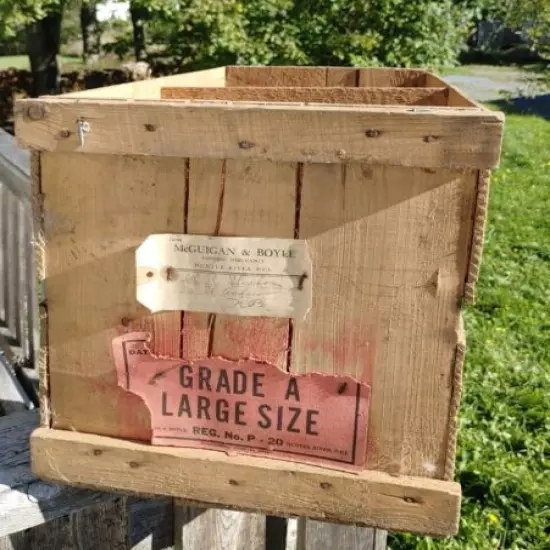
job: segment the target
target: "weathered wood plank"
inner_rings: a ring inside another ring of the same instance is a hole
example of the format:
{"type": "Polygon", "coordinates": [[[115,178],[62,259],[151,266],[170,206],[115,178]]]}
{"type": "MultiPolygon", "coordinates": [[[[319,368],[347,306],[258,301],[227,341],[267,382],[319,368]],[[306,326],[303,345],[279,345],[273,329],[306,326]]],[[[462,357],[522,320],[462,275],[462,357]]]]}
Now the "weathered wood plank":
{"type": "Polygon", "coordinates": [[[325,88],[319,87],[315,88],[307,87],[299,88],[277,87],[242,87],[220,88],[198,88],[183,87],[179,88],[161,88],[161,99],[184,100],[261,101],[282,102],[306,102],[334,104],[422,105],[443,106],[447,105],[447,95],[444,88],[355,88],[345,87],[325,88]]]}
{"type": "Polygon", "coordinates": [[[180,312],[152,316],[148,310],[135,301],[135,250],[150,233],[183,231],[185,186],[185,159],[65,155],[42,155],[42,185],[49,222],[46,226],[48,245],[47,263],[48,321],[48,369],[54,426],[145,440],[150,439],[150,413],[140,398],[124,390],[117,385],[110,343],[121,331],[135,328],[150,329],[153,334],[152,346],[155,352],[178,357],[180,341],[180,312]],[[101,185],[105,181],[117,182],[114,186],[101,185]],[[69,195],[65,190],[68,186],[73,190],[69,195]]]}
{"type": "Polygon", "coordinates": [[[130,528],[130,546],[131,550],[172,550],[174,547],[174,508],[172,499],[147,499],[129,498],[128,501],[130,528]]]}
{"type": "Polygon", "coordinates": [[[369,529],[352,526],[345,526],[310,520],[308,520],[304,526],[305,530],[302,543],[297,546],[296,550],[332,550],[338,548],[338,550],[385,550],[387,534],[386,531],[375,529],[369,529]]]}
{"type": "Polygon", "coordinates": [[[0,416],[3,414],[7,415],[11,413],[21,412],[35,407],[25,392],[18,380],[10,365],[4,356],[4,352],[0,348],[0,416]]]}
{"type": "Polygon", "coordinates": [[[259,514],[249,514],[225,510],[184,507],[175,507],[176,527],[175,550],[264,550],[265,540],[265,517],[259,514]]]}
{"type": "Polygon", "coordinates": [[[70,487],[52,484],[37,480],[30,468],[29,435],[38,424],[38,415],[35,410],[0,417],[0,500],[0,537],[40,525],[50,520],[64,516],[88,506],[107,502],[113,498],[110,494],[80,490],[70,487]]]}
{"type": "Polygon", "coordinates": [[[290,104],[258,104],[243,102],[227,104],[175,101],[131,101],[49,98],[38,100],[19,100],[15,109],[16,133],[22,146],[44,151],[87,153],[104,153],[112,155],[146,155],[230,159],[258,159],[295,162],[325,162],[340,163],[354,161],[430,168],[447,167],[493,168],[498,165],[503,129],[503,114],[473,109],[454,109],[431,107],[397,107],[329,105],[306,106],[290,104]],[[77,136],[75,120],[90,120],[91,128],[82,147],[77,136]]]}
{"type": "Polygon", "coordinates": [[[230,87],[237,86],[303,87],[320,86],[326,86],[327,67],[291,67],[239,66],[226,66],[226,86],[230,87]]]}
{"type": "Polygon", "coordinates": [[[75,513],[55,519],[49,522],[30,529],[16,533],[5,539],[0,539],[0,550],[115,550],[129,550],[127,531],[128,521],[125,498],[121,497],[105,503],[96,504],[85,509],[85,513],[75,513]]]}
{"type": "Polygon", "coordinates": [[[361,525],[376,525],[383,529],[439,535],[456,534],[460,504],[460,484],[424,478],[394,475],[368,470],[357,473],[346,473],[307,465],[247,456],[231,456],[223,452],[153,446],[136,442],[61,430],[40,428],[33,433],[31,446],[35,472],[42,478],[63,481],[76,486],[89,486],[146,494],[186,498],[207,504],[215,503],[280,515],[294,515],[361,525]]]}
{"type": "Polygon", "coordinates": [[[225,67],[216,68],[175,75],[137,82],[132,82],[106,87],[70,93],[63,96],[67,97],[83,98],[136,99],[160,99],[160,89],[164,86],[223,86],[225,82],[225,67]]]}

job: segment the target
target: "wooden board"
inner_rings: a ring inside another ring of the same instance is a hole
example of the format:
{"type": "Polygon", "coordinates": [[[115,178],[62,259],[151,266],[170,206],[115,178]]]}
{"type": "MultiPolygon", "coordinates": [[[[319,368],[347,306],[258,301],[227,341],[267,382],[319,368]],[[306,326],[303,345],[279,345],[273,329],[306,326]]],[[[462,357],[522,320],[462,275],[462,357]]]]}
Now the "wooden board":
{"type": "Polygon", "coordinates": [[[447,91],[443,88],[365,88],[339,87],[335,88],[311,87],[292,88],[286,87],[242,87],[220,88],[168,87],[161,89],[161,98],[176,100],[197,100],[250,101],[290,102],[341,104],[418,105],[446,106],[447,102],[447,91]]]}
{"type": "Polygon", "coordinates": [[[30,470],[29,434],[38,426],[38,411],[28,411],[0,417],[0,499],[0,538],[41,525],[48,521],[65,516],[89,506],[108,503],[113,498],[110,494],[75,489],[71,487],[51,484],[39,481],[30,470]]]}
{"type": "Polygon", "coordinates": [[[375,68],[360,69],[333,67],[270,67],[248,66],[227,66],[226,71],[226,86],[230,87],[235,86],[286,86],[299,87],[335,85],[355,86],[390,87],[400,86],[409,87],[424,86],[426,71],[413,69],[375,68]],[[337,80],[340,84],[334,84],[337,80]]]}
{"type": "Polygon", "coordinates": [[[149,234],[157,232],[183,232],[184,223],[185,185],[185,161],[180,159],[141,158],[69,155],[44,155],[42,161],[42,185],[46,215],[48,319],[50,393],[54,426],[141,439],[149,439],[149,413],[140,399],[117,386],[111,350],[111,339],[123,331],[133,328],[154,329],[153,347],[156,352],[177,357],[180,349],[180,313],[161,314],[153,317],[135,301],[134,251],[149,234]]]}
{"type": "Polygon", "coordinates": [[[126,499],[120,497],[106,503],[88,507],[86,513],[67,516],[56,519],[26,531],[15,533],[8,539],[0,540],[0,550],[35,550],[58,549],[97,550],[128,550],[129,546],[127,538],[127,519],[126,499]]]}
{"type": "Polygon", "coordinates": [[[31,444],[34,469],[41,478],[59,480],[78,486],[96,486],[100,488],[112,488],[130,492],[176,496],[281,515],[304,515],[328,521],[378,525],[382,529],[418,532],[436,535],[449,535],[457,533],[460,502],[460,487],[458,483],[388,474],[366,470],[359,474],[347,473],[282,461],[243,456],[231,456],[223,452],[151,446],[141,443],[62,430],[40,428],[33,433],[31,444]]]}
{"type": "Polygon", "coordinates": [[[460,318],[459,304],[467,275],[477,188],[477,172],[431,171],[355,164],[345,166],[312,164],[304,166],[301,189],[299,238],[307,238],[313,264],[313,303],[309,318],[294,325],[291,370],[298,372],[320,371],[337,374],[348,373],[372,385],[373,389],[368,431],[368,467],[394,473],[442,478],[450,456],[449,405],[453,389],[456,349],[460,342],[459,326],[460,318]]]}
{"type": "Polygon", "coordinates": [[[253,159],[278,161],[343,163],[352,161],[431,168],[446,167],[494,168],[499,162],[503,125],[503,114],[475,109],[454,109],[431,107],[397,107],[329,105],[305,106],[290,104],[257,104],[242,102],[230,104],[171,101],[158,102],[51,98],[38,100],[19,100],[15,109],[16,130],[19,141],[23,146],[45,151],[127,155],[156,155],[185,158],[253,159]],[[75,122],[80,119],[90,121],[90,131],[81,147],[75,122]]]}
{"type": "Polygon", "coordinates": [[[216,86],[214,87],[224,86],[225,82],[225,67],[216,68],[175,75],[137,82],[131,82],[118,85],[64,94],[64,97],[89,98],[130,99],[160,99],[160,91],[162,86],[216,86]]]}
{"type": "Polygon", "coordinates": [[[184,507],[176,507],[176,538],[178,542],[175,550],[265,550],[265,516],[258,514],[248,514],[229,510],[207,509],[184,507]]]}
{"type": "Polygon", "coordinates": [[[368,530],[360,527],[336,525],[317,521],[310,520],[305,524],[305,529],[299,540],[296,550],[333,550],[337,548],[339,550],[386,550],[387,532],[380,530],[368,530]]]}
{"type": "MultiPolygon", "coordinates": [[[[296,166],[291,164],[267,164],[255,161],[219,161],[192,159],[189,166],[188,179],[188,199],[186,223],[186,232],[200,234],[266,237],[294,237],[295,209],[296,166]]],[[[289,321],[285,319],[249,318],[219,315],[184,313],[182,356],[189,360],[211,356],[221,356],[231,359],[254,357],[261,361],[267,361],[286,370],[289,339],[289,321]]],[[[232,522],[236,528],[226,532],[226,548],[243,549],[243,536],[248,532],[265,532],[265,516],[209,510],[207,515],[217,528],[213,533],[212,528],[203,516],[201,522],[194,522],[192,526],[180,523],[198,511],[189,508],[182,509],[176,517],[185,539],[210,541],[213,535],[220,541],[219,529],[232,522]],[[201,525],[209,527],[204,533],[201,525]]],[[[264,538],[257,535],[253,540],[262,548],[264,538]]],[[[220,546],[213,543],[206,548],[220,546]]]]}

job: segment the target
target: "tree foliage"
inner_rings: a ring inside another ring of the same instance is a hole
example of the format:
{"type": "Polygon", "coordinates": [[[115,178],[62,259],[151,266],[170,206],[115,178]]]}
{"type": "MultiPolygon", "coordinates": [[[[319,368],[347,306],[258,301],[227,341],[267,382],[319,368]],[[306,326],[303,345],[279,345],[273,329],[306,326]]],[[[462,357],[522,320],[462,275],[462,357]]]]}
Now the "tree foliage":
{"type": "Polygon", "coordinates": [[[49,14],[53,12],[61,12],[67,0],[0,0],[0,36],[5,37],[14,37],[21,28],[44,18],[49,14]]]}
{"type": "Polygon", "coordinates": [[[469,32],[473,11],[469,6],[461,5],[452,0],[314,0],[188,0],[181,2],[174,0],[134,1],[148,6],[148,10],[156,15],[150,19],[152,42],[166,45],[165,54],[178,58],[183,65],[202,66],[230,63],[277,64],[319,64],[370,65],[375,64],[412,66],[449,64],[455,61],[469,32]]]}

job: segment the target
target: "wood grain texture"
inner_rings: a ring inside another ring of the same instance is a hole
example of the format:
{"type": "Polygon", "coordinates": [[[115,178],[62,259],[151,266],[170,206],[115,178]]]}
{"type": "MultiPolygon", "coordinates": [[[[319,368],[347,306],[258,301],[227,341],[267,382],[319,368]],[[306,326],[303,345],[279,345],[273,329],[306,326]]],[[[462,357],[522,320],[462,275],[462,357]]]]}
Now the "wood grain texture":
{"type": "Polygon", "coordinates": [[[44,151],[91,153],[104,153],[114,155],[159,155],[173,157],[236,159],[259,159],[276,161],[341,163],[353,161],[432,168],[441,167],[493,168],[499,163],[503,115],[495,112],[431,107],[318,105],[314,107],[291,104],[259,104],[240,102],[231,104],[176,101],[131,101],[49,98],[38,100],[21,100],[16,103],[16,135],[23,146],[44,151]],[[91,129],[82,148],[77,137],[75,120],[91,120],[91,129]],[[26,114],[31,106],[45,109],[45,118],[33,121],[26,114]],[[67,139],[59,136],[67,130],[71,133],[67,139]]]}
{"type": "Polygon", "coordinates": [[[444,88],[356,88],[350,87],[318,88],[304,87],[299,88],[279,87],[246,87],[212,88],[171,87],[161,89],[161,98],[175,100],[203,100],[248,101],[293,102],[339,104],[418,105],[446,106],[447,102],[447,94],[444,88]]]}
{"type": "Polygon", "coordinates": [[[118,85],[64,94],[64,97],[85,98],[133,99],[160,99],[160,91],[163,86],[202,86],[200,87],[213,86],[217,87],[225,85],[225,67],[210,69],[175,75],[137,82],[131,82],[118,85]]]}
{"type": "Polygon", "coordinates": [[[448,105],[452,107],[474,107],[480,109],[485,109],[485,107],[471,98],[465,93],[443,79],[435,75],[427,73],[425,77],[425,87],[434,87],[445,86],[448,90],[448,105]]]}
{"type": "Polygon", "coordinates": [[[118,498],[106,503],[88,507],[84,513],[77,513],[61,517],[31,529],[14,534],[8,540],[4,539],[4,546],[0,540],[0,550],[124,550],[129,550],[129,544],[127,538],[127,512],[124,498],[118,498]]]}
{"type": "Polygon", "coordinates": [[[366,529],[361,527],[336,525],[312,520],[308,520],[305,526],[305,531],[301,543],[297,545],[296,550],[386,550],[387,532],[379,529],[366,529]]]}
{"type": "Polygon", "coordinates": [[[123,390],[117,386],[111,347],[112,338],[128,329],[141,328],[153,331],[152,351],[177,357],[180,349],[180,314],[176,312],[152,316],[135,300],[135,249],[152,232],[182,232],[185,197],[185,161],[181,159],[137,158],[128,157],[64,155],[44,155],[42,162],[42,187],[45,198],[45,231],[48,244],[47,261],[47,279],[50,393],[54,425],[59,427],[141,439],[149,439],[149,412],[138,397],[123,390]]]}
{"type": "Polygon", "coordinates": [[[366,68],[362,69],[331,67],[302,67],[272,66],[268,67],[254,66],[227,66],[226,71],[226,83],[227,87],[240,86],[262,86],[271,87],[278,86],[295,87],[349,85],[355,86],[388,87],[404,86],[409,87],[425,87],[424,80],[427,71],[412,69],[378,68],[366,68]],[[342,84],[342,79],[348,82],[347,84],[342,84]],[[348,83],[353,79],[354,84],[348,83]]]}
{"type": "Polygon", "coordinates": [[[77,486],[92,486],[153,495],[165,495],[262,511],[276,515],[307,515],[315,519],[360,524],[376,525],[383,529],[417,532],[436,535],[451,535],[457,532],[460,503],[460,487],[457,483],[405,476],[398,476],[366,470],[358,474],[346,473],[290,462],[243,456],[231,456],[223,452],[153,446],[137,442],[60,430],[39,428],[32,435],[31,446],[34,471],[43,479],[63,479],[65,483],[77,486]]]}
{"type": "Polygon", "coordinates": [[[366,68],[358,69],[358,87],[422,87],[426,86],[425,81],[426,72],[422,70],[412,69],[406,69],[382,68],[366,68]]]}
{"type": "Polygon", "coordinates": [[[62,517],[90,506],[108,503],[113,495],[77,489],[61,485],[54,485],[38,480],[31,471],[29,445],[29,435],[38,425],[38,411],[27,411],[20,413],[16,413],[0,418],[0,501],[0,538],[41,525],[47,521],[62,517]]]}
{"type": "Polygon", "coordinates": [[[174,507],[172,499],[148,499],[128,498],[129,529],[130,535],[129,548],[133,550],[174,550],[174,507]]]}
{"type": "MultiPolygon", "coordinates": [[[[213,161],[192,159],[190,169],[190,179],[188,233],[219,235],[292,238],[294,234],[296,189],[296,166],[292,164],[279,164],[254,161],[213,161]]],[[[197,342],[208,344],[212,355],[233,359],[253,357],[261,361],[267,361],[286,370],[289,323],[287,319],[250,318],[219,315],[207,322],[208,316],[193,314],[190,329],[184,315],[184,329],[185,341],[195,349],[192,355],[197,357],[197,342]],[[199,335],[195,336],[195,326],[199,326],[199,335]]]]}
{"type": "Polygon", "coordinates": [[[326,86],[327,72],[327,67],[274,67],[252,66],[228,66],[226,69],[226,86],[230,87],[235,86],[262,86],[277,87],[281,86],[290,87],[305,87],[326,86]]]}
{"type": "Polygon", "coordinates": [[[313,265],[313,302],[310,314],[304,322],[294,324],[291,371],[297,372],[320,371],[339,374],[348,373],[372,385],[373,390],[368,431],[368,468],[395,473],[439,478],[443,476],[447,461],[448,409],[452,391],[455,353],[458,343],[459,305],[468,268],[473,216],[477,190],[476,172],[407,170],[401,168],[351,164],[346,166],[313,164],[303,168],[299,237],[307,239],[313,265]]]}
{"type": "MultiPolygon", "coordinates": [[[[295,209],[296,167],[291,164],[274,164],[255,161],[224,161],[191,159],[189,167],[186,232],[198,234],[267,237],[294,237],[295,209]]],[[[182,350],[184,359],[193,360],[211,355],[234,359],[253,357],[276,365],[286,370],[289,335],[289,321],[285,319],[251,318],[191,313],[183,313],[182,350]]],[[[209,510],[208,515],[214,524],[222,526],[232,522],[240,527],[236,532],[227,532],[227,548],[242,548],[242,530],[258,531],[260,523],[265,532],[265,516],[209,510]]],[[[184,537],[209,540],[208,533],[203,535],[201,526],[208,525],[202,521],[181,527],[184,537]]],[[[191,508],[180,511],[180,520],[197,512],[191,508]]]]}
{"type": "Polygon", "coordinates": [[[265,516],[258,514],[247,514],[227,510],[207,509],[185,507],[176,507],[176,535],[177,543],[174,550],[264,550],[265,544],[265,516]]]}
{"type": "Polygon", "coordinates": [[[0,346],[0,416],[3,414],[7,415],[11,413],[24,411],[29,409],[33,409],[34,405],[25,392],[17,378],[11,366],[6,359],[0,346]]]}

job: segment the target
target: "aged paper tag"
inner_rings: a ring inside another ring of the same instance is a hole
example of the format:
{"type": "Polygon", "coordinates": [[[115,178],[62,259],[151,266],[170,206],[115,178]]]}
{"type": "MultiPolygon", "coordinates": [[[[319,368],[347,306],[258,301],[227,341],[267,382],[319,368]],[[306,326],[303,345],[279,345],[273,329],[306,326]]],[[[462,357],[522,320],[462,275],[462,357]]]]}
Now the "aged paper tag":
{"type": "Polygon", "coordinates": [[[173,234],[159,234],[149,236],[136,251],[137,300],[152,312],[180,310],[248,316],[304,318],[311,306],[311,262],[308,255],[305,241],[288,239],[231,237],[219,237],[173,234]]]}
{"type": "Polygon", "coordinates": [[[236,451],[301,462],[320,464],[346,470],[355,470],[365,466],[368,417],[371,390],[369,384],[361,383],[348,376],[311,373],[296,375],[286,372],[273,365],[251,360],[231,361],[216,357],[208,357],[191,363],[175,358],[165,358],[152,356],[147,345],[149,333],[135,332],[116,337],[112,342],[118,382],[121,387],[143,398],[151,414],[152,444],[236,451]]]}

